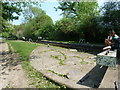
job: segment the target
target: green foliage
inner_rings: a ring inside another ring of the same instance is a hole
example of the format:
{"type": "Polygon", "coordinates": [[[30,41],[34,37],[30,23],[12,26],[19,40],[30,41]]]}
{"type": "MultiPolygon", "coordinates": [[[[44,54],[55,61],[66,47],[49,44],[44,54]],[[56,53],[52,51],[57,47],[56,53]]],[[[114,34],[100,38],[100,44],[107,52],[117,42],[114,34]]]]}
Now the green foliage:
{"type": "Polygon", "coordinates": [[[75,23],[72,19],[66,18],[65,17],[60,20],[56,22],[54,27],[55,29],[53,33],[54,37],[55,37],[54,40],[75,40],[77,36],[78,39],[78,37],[75,23]]]}
{"type": "Polygon", "coordinates": [[[56,71],[51,70],[47,70],[61,77],[67,78],[68,79],[67,75],[60,74],[55,72],[56,71]]]}
{"type": "Polygon", "coordinates": [[[72,19],[68,19],[64,17],[65,18],[63,18],[59,21],[56,22],[56,24],[55,28],[56,26],[55,30],[58,30],[56,31],[60,30],[66,34],[74,30],[74,21],[73,23],[72,19]]]}
{"type": "MultiPolygon", "coordinates": [[[[98,3],[96,2],[75,2],[69,1],[71,2],[60,2],[60,5],[56,8],[62,10],[62,13],[64,16],[61,20],[57,21],[54,25],[52,19],[47,15],[46,15],[45,11],[38,7],[37,7],[31,3],[7,3],[3,6],[6,7],[9,9],[15,7],[15,11],[19,16],[20,12],[19,9],[22,10],[23,13],[25,18],[25,23],[22,24],[18,26],[15,26],[15,29],[7,27],[9,26],[7,21],[3,18],[1,18],[3,24],[2,27],[4,32],[6,32],[2,34],[6,37],[16,36],[19,38],[23,37],[23,36],[27,38],[27,39],[31,38],[35,40],[39,38],[37,37],[42,37],[46,39],[56,40],[71,41],[79,41],[79,39],[83,39],[84,38],[87,42],[91,42],[98,43],[104,42],[105,37],[107,37],[109,31],[113,29],[115,30],[117,34],[120,34],[120,6],[120,1],[118,2],[106,2],[102,8],[98,8],[98,3]],[[25,7],[24,9],[20,8],[20,6],[25,7]],[[11,5],[13,5],[13,7],[10,6],[11,5]],[[11,33],[11,31],[13,32],[15,33],[11,33]],[[9,6],[11,7],[9,8],[8,8],[9,6]],[[100,12],[101,10],[101,14],[100,12]]],[[[14,13],[14,9],[12,12],[12,10],[9,12],[14,13]]],[[[12,20],[16,18],[12,18],[8,20],[12,20]]]]}
{"type": "Polygon", "coordinates": [[[79,21],[84,20],[84,18],[88,17],[89,16],[94,16],[99,15],[99,13],[97,9],[98,9],[98,5],[97,2],[74,2],[70,1],[72,2],[60,2],[60,6],[57,6],[59,7],[57,8],[62,10],[64,15],[68,17],[72,17],[77,18],[77,21],[79,18],[79,21]]]}
{"type": "Polygon", "coordinates": [[[45,11],[44,11],[40,8],[31,6],[30,4],[23,12],[24,18],[26,23],[33,19],[35,17],[42,16],[44,14],[45,15],[46,14],[45,11]]]}
{"type": "Polygon", "coordinates": [[[15,20],[19,18],[19,14],[20,15],[22,11],[24,11],[25,8],[30,6],[31,5],[39,5],[40,7],[40,4],[35,2],[15,2],[11,1],[5,2],[0,1],[1,7],[2,5],[1,9],[2,13],[2,17],[3,19],[8,21],[9,20],[14,20],[15,18],[15,20]],[[13,15],[13,13],[14,13],[14,14],[13,15]],[[15,14],[17,15],[14,15],[15,14]]]}
{"type": "Polygon", "coordinates": [[[83,64],[89,64],[89,62],[85,61],[85,59],[81,57],[77,56],[72,56],[78,58],[82,60],[80,63],[83,64]]]}
{"type": "Polygon", "coordinates": [[[2,23],[3,23],[2,30],[1,34],[2,32],[2,37],[6,38],[9,39],[7,38],[17,39],[17,38],[13,30],[14,30],[14,29],[13,25],[12,25],[6,21],[4,19],[2,23]]]}
{"type": "Polygon", "coordinates": [[[20,54],[20,56],[21,60],[26,61],[24,60],[28,60],[29,56],[33,49],[34,49],[39,45],[35,44],[34,44],[26,42],[20,42],[10,41],[9,43],[12,45],[15,50],[15,52],[20,54]]]}
{"type": "Polygon", "coordinates": [[[9,33],[5,32],[3,32],[2,35],[3,37],[8,38],[9,37],[9,33]]]}
{"type": "MultiPolygon", "coordinates": [[[[62,14],[68,18],[69,21],[71,19],[72,24],[66,25],[67,26],[63,25],[63,26],[67,28],[64,29],[63,27],[62,30],[68,31],[66,30],[71,31],[72,35],[70,34],[71,37],[69,37],[69,40],[74,37],[76,37],[75,40],[79,40],[81,38],[85,38],[86,40],[87,41],[92,42],[96,40],[97,24],[95,20],[98,15],[99,17],[99,13],[98,6],[97,2],[60,2],[60,6],[56,9],[60,9],[64,12],[62,14]],[[92,32],[94,33],[89,33],[92,32]]],[[[69,22],[70,24],[70,21],[69,22]]],[[[68,36],[68,33],[67,34],[68,36]]]]}
{"type": "Polygon", "coordinates": [[[83,34],[81,36],[88,42],[100,42],[100,38],[102,38],[98,36],[101,36],[100,30],[98,29],[100,29],[98,23],[97,18],[99,17],[89,17],[87,18],[86,19],[86,20],[79,24],[78,28],[80,28],[78,30],[79,34],[83,34]],[[97,39],[96,40],[96,38],[97,38],[97,39]]]}
{"type": "Polygon", "coordinates": [[[67,57],[63,52],[53,49],[51,50],[57,52],[58,52],[62,55],[54,55],[56,56],[51,55],[51,57],[60,61],[59,64],[61,65],[65,65],[64,61],[68,58],[67,57]],[[63,59],[62,59],[58,56],[63,56],[65,58],[63,59]]]}
{"type": "Polygon", "coordinates": [[[10,43],[8,43],[9,53],[12,54],[13,53],[12,48],[10,43]]]}
{"type": "Polygon", "coordinates": [[[2,13],[2,18],[5,20],[11,20],[18,19],[18,16],[14,16],[13,13],[17,13],[15,14],[20,15],[21,9],[20,9],[13,5],[15,4],[11,2],[12,3],[8,2],[1,2],[0,0],[1,5],[2,3],[2,9],[1,7],[2,13]]]}
{"type": "Polygon", "coordinates": [[[14,25],[14,29],[13,30],[18,39],[22,39],[23,35],[23,33],[25,30],[25,23],[23,23],[19,25],[14,25]]]}
{"type": "Polygon", "coordinates": [[[30,38],[34,40],[38,39],[38,37],[50,38],[49,37],[53,29],[53,22],[51,18],[47,15],[46,15],[45,11],[44,11],[41,9],[37,7],[31,7],[33,6],[29,7],[30,8],[26,9],[26,12],[24,13],[26,21],[27,21],[23,27],[24,27],[23,32],[22,32],[24,37],[28,38],[26,39],[30,38]]]}
{"type": "Polygon", "coordinates": [[[52,56],[54,55],[49,56],[55,59],[60,61],[59,64],[61,65],[65,65],[64,62],[64,60],[60,58],[59,59],[59,55],[56,55],[52,56]]]}
{"type": "Polygon", "coordinates": [[[52,19],[47,15],[43,14],[44,15],[38,16],[34,19],[35,21],[35,23],[34,23],[36,27],[35,29],[36,31],[35,30],[35,34],[38,38],[38,36],[45,37],[43,38],[49,37],[49,35],[52,31],[52,27],[53,23],[52,19]]]}
{"type": "Polygon", "coordinates": [[[23,36],[25,36],[27,38],[32,38],[33,39],[34,38],[34,34],[33,33],[35,30],[33,26],[33,23],[27,23],[24,28],[25,30],[23,32],[23,36]]]}
{"type": "Polygon", "coordinates": [[[12,29],[8,29],[11,28],[8,26],[10,26],[8,22],[8,21],[16,19],[18,19],[18,16],[14,16],[13,13],[18,14],[16,15],[20,15],[21,10],[14,6],[13,3],[8,2],[4,2],[0,1],[0,17],[1,23],[2,27],[1,25],[2,28],[0,33],[3,33],[3,37],[9,38],[7,37],[11,36],[8,34],[12,31],[8,31],[12,29]]]}
{"type": "MultiPolygon", "coordinates": [[[[63,11],[63,13],[62,14],[69,19],[70,17],[73,22],[74,22],[74,26],[70,25],[75,29],[70,28],[72,32],[73,31],[77,33],[75,35],[78,39],[83,38],[88,42],[104,42],[104,38],[107,37],[109,31],[113,29],[117,32],[116,33],[120,34],[120,16],[120,1],[118,2],[106,2],[102,8],[98,8],[98,6],[97,2],[60,2],[60,6],[56,9],[59,9],[63,11]],[[100,11],[102,11],[101,14],[100,16],[100,11]]],[[[57,32],[58,34],[55,36],[59,36],[59,34],[63,37],[65,38],[64,35],[64,30],[66,31],[66,29],[69,30],[67,27],[65,29],[63,28],[59,28],[60,26],[62,27],[63,21],[61,25],[60,22],[60,20],[59,23],[58,22],[56,23],[59,32],[57,32]],[[58,26],[57,24],[58,23],[58,26]]],[[[68,34],[67,32],[67,35],[65,35],[66,37],[68,34]]],[[[62,40],[62,38],[60,37],[61,39],[59,40],[62,40]]],[[[69,40],[71,39],[69,36],[69,40]]]]}
{"type": "Polygon", "coordinates": [[[31,5],[41,5],[39,3],[33,2],[19,2],[7,1],[9,2],[6,1],[2,2],[1,0],[0,3],[0,17],[1,23],[0,21],[1,29],[0,33],[3,33],[3,37],[9,38],[8,37],[12,39],[12,38],[17,39],[16,35],[15,34],[13,30],[13,27],[11,31],[11,27],[8,26],[10,26],[8,21],[10,21],[17,20],[26,7],[29,7],[31,5]],[[12,30],[13,32],[11,32],[12,30]]]}
{"type": "Polygon", "coordinates": [[[120,17],[119,19],[120,15],[120,1],[118,2],[108,2],[104,3],[103,12],[103,18],[102,16],[103,25],[105,32],[108,32],[113,29],[114,30],[119,34],[120,34],[120,17]]]}

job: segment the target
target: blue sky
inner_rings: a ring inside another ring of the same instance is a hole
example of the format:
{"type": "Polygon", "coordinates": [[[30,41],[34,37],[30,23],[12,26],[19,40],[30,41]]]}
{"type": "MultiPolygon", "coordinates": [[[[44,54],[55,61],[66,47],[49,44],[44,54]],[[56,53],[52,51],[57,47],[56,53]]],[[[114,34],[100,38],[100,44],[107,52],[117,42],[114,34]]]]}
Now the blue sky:
{"type": "MultiPolygon", "coordinates": [[[[58,7],[59,5],[60,4],[56,1],[46,1],[43,3],[41,3],[41,8],[46,11],[46,14],[50,16],[55,24],[55,21],[60,20],[62,17],[62,15],[59,15],[62,13],[61,10],[55,11],[55,8],[53,7],[58,7]]],[[[23,15],[21,15],[18,20],[14,20],[13,22],[10,22],[15,25],[18,25],[22,23],[24,19],[23,20],[23,15]]],[[[101,6],[103,4],[104,0],[98,0],[99,5],[101,6]]]]}
{"type": "MultiPolygon", "coordinates": [[[[54,23],[56,22],[54,21],[60,20],[62,17],[62,15],[59,15],[62,13],[61,10],[55,11],[55,8],[53,7],[58,7],[59,3],[57,1],[53,1],[49,2],[47,1],[43,3],[41,3],[41,8],[45,11],[47,15],[51,17],[54,23]]],[[[21,15],[18,20],[15,20],[11,22],[12,24],[17,25],[21,24],[23,21],[24,20],[23,15],[21,15]]]]}
{"type": "Polygon", "coordinates": [[[46,11],[46,14],[50,16],[53,20],[54,24],[56,22],[54,21],[60,20],[62,17],[62,15],[59,15],[63,12],[61,10],[55,11],[55,8],[53,7],[58,7],[59,5],[59,3],[54,1],[55,2],[46,2],[41,4],[41,8],[46,11]]]}

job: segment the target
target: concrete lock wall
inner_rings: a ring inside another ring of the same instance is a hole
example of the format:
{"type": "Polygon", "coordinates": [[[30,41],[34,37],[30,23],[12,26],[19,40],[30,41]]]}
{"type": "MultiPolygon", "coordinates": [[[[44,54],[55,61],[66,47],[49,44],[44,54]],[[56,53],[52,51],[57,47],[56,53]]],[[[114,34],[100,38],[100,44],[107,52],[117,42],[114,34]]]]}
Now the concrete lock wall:
{"type": "Polygon", "coordinates": [[[117,50],[111,51],[107,51],[109,50],[105,51],[104,51],[98,54],[97,55],[96,63],[100,65],[112,67],[115,67],[117,63],[117,57],[116,59],[117,50]]]}

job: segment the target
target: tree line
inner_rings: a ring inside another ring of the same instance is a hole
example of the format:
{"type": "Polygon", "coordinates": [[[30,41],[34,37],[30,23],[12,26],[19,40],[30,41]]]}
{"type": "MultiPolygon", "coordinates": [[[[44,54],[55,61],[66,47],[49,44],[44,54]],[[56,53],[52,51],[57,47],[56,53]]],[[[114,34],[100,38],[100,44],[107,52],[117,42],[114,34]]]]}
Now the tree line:
{"type": "Polygon", "coordinates": [[[39,36],[40,37],[41,37],[48,40],[54,40],[75,41],[79,41],[79,39],[84,39],[88,42],[100,43],[104,42],[104,40],[107,36],[109,31],[114,30],[119,36],[120,34],[120,1],[118,2],[105,2],[103,6],[101,7],[99,7],[97,2],[74,2],[70,1],[72,2],[59,2],[59,6],[54,8],[57,10],[59,9],[63,11],[62,12],[63,18],[62,19],[55,22],[55,25],[53,22],[50,16],[49,16],[45,13],[46,12],[39,7],[41,7],[40,3],[16,2],[18,3],[12,2],[1,2],[2,5],[1,10],[2,14],[0,18],[1,18],[2,22],[2,33],[1,31],[3,37],[8,38],[22,39],[22,37],[26,37],[27,39],[31,38],[33,40],[37,40],[39,36]],[[19,18],[19,15],[22,13],[24,16],[24,23],[23,23],[19,25],[12,25],[8,22],[11,20],[14,20],[19,18]],[[13,12],[17,14],[17,16],[13,16],[13,12]]]}

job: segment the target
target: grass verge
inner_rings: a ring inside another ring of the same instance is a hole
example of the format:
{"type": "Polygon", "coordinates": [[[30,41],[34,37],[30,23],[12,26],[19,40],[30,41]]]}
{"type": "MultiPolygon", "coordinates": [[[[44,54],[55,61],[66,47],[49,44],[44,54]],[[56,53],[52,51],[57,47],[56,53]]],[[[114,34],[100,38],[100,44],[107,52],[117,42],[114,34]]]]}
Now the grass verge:
{"type": "Polygon", "coordinates": [[[7,41],[10,48],[10,44],[14,49],[16,54],[17,52],[20,56],[20,60],[22,61],[22,66],[24,70],[25,70],[27,75],[31,80],[30,86],[31,84],[33,87],[40,88],[63,88],[63,87],[54,82],[49,79],[48,79],[41,74],[41,73],[37,71],[30,65],[29,58],[30,53],[37,47],[41,44],[37,45],[39,44],[35,44],[28,42],[24,42],[12,41],[8,40],[10,41],[7,41]]]}

